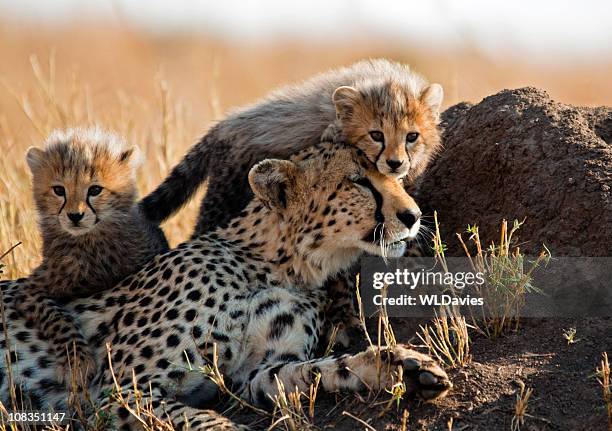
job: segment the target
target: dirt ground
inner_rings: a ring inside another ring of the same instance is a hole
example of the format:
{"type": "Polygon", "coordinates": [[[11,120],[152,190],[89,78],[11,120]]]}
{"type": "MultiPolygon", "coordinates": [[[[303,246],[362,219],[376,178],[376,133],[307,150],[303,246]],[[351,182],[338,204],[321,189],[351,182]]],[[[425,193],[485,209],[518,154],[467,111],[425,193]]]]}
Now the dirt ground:
{"type": "MultiPolygon", "coordinates": [[[[533,88],[503,91],[487,98],[477,105],[461,104],[452,107],[444,113],[445,149],[425,176],[417,199],[427,215],[438,211],[450,255],[461,255],[453,232],[463,232],[468,224],[479,224],[484,241],[497,233],[502,219],[527,219],[520,233],[523,249],[534,253],[545,243],[554,256],[612,256],[612,110],[608,108],[578,108],[553,102],[544,91],[533,88]]],[[[376,430],[400,430],[402,413],[408,409],[408,430],[510,430],[516,397],[521,382],[533,390],[523,430],[605,430],[607,421],[601,388],[594,377],[603,352],[612,353],[612,319],[533,319],[524,321],[518,331],[494,341],[474,335],[472,364],[449,372],[455,386],[448,397],[434,404],[422,405],[414,401],[406,401],[383,416],[378,417],[383,408],[353,395],[319,395],[314,424],[321,429],[355,430],[367,427],[342,413],[347,412],[364,420],[376,430]],[[571,327],[576,328],[578,342],[569,346],[562,332],[571,327]]],[[[413,319],[394,319],[392,323],[398,341],[419,343],[415,336],[419,322],[413,319]]],[[[356,334],[351,351],[364,347],[363,336],[356,334]]],[[[235,420],[253,424],[254,415],[238,414],[235,420]]],[[[263,420],[254,427],[266,429],[271,421],[263,420]]]]}
{"type": "Polygon", "coordinates": [[[477,224],[485,243],[496,236],[502,218],[526,220],[520,235],[523,242],[522,250],[536,252],[545,244],[555,256],[612,256],[612,109],[608,107],[592,108],[579,108],[555,102],[542,90],[529,87],[515,90],[505,90],[488,97],[475,106],[464,103],[453,106],[443,113],[444,150],[426,173],[417,199],[426,214],[438,212],[443,238],[447,238],[448,252],[461,255],[453,233],[464,232],[468,224],[477,224]]]}
{"type": "MultiPolygon", "coordinates": [[[[348,416],[342,415],[345,411],[365,421],[376,430],[401,430],[402,415],[405,408],[409,411],[408,430],[477,430],[481,431],[510,430],[517,394],[520,390],[520,381],[533,390],[527,413],[532,416],[527,418],[522,430],[598,430],[605,431],[607,418],[601,388],[595,378],[595,369],[601,359],[601,352],[612,352],[612,319],[554,320],[533,319],[523,322],[519,331],[494,341],[479,336],[473,337],[473,363],[460,369],[448,370],[454,385],[452,392],[444,399],[432,404],[422,404],[414,400],[403,400],[398,409],[394,407],[382,417],[377,417],[383,410],[384,405],[372,406],[373,401],[350,394],[319,394],[314,424],[321,429],[346,430],[361,430],[367,428],[348,416]],[[578,343],[569,345],[562,335],[563,330],[576,327],[578,343]],[[452,418],[452,429],[448,424],[452,418]]],[[[415,334],[419,325],[427,322],[405,319],[394,319],[392,323],[397,339],[418,344],[415,334]]],[[[232,415],[236,421],[255,425],[253,429],[267,429],[271,421],[248,413],[232,415]]],[[[349,350],[356,351],[367,346],[362,341],[349,350]]],[[[379,401],[389,400],[388,394],[381,394],[379,401]]],[[[376,331],[372,323],[370,334],[376,331]]]]}

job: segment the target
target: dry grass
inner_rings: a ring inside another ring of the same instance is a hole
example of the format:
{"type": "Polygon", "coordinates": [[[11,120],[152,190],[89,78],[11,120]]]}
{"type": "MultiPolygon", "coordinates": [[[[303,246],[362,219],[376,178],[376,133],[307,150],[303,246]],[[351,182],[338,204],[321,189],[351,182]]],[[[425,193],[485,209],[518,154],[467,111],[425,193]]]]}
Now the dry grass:
{"type": "Polygon", "coordinates": [[[607,352],[602,353],[602,359],[600,365],[596,370],[597,379],[602,388],[602,394],[604,401],[606,409],[608,421],[608,431],[612,431],[612,382],[611,377],[610,366],[607,352]]]}
{"type": "Polygon", "coordinates": [[[282,426],[286,431],[307,431],[317,429],[314,425],[313,421],[314,417],[314,402],[318,388],[318,384],[319,380],[316,381],[316,385],[312,384],[308,395],[295,388],[293,390],[287,391],[283,383],[276,376],[277,394],[271,397],[274,404],[274,422],[270,425],[269,430],[272,430],[282,426]],[[304,399],[308,400],[308,408],[304,409],[304,399]]]}
{"type": "Polygon", "coordinates": [[[532,282],[533,273],[539,266],[547,264],[551,256],[549,250],[544,246],[542,251],[534,260],[530,260],[524,256],[516,243],[515,234],[520,228],[523,222],[514,221],[512,228],[508,229],[508,222],[504,219],[501,225],[499,242],[490,244],[485,250],[481,242],[477,226],[468,226],[469,239],[475,248],[476,252],[470,252],[461,235],[456,234],[469,260],[473,271],[484,274],[485,280],[483,285],[475,285],[476,294],[484,299],[484,305],[475,311],[472,320],[476,328],[483,334],[489,338],[497,338],[509,330],[518,328],[520,320],[520,311],[524,305],[526,293],[540,292],[532,282]]]}
{"type": "MultiPolygon", "coordinates": [[[[547,89],[553,97],[568,103],[598,105],[612,99],[612,87],[608,86],[610,61],[570,68],[529,66],[509,58],[507,63],[496,62],[469,47],[452,52],[433,52],[383,41],[355,40],[349,45],[304,45],[289,41],[273,45],[235,44],[204,37],[180,36],[164,38],[105,23],[88,23],[60,28],[29,28],[0,21],[0,125],[0,250],[11,250],[2,261],[6,266],[3,278],[15,278],[26,274],[39,262],[40,246],[31,196],[29,174],[24,162],[26,148],[39,144],[53,128],[98,124],[117,131],[145,151],[146,161],[138,183],[142,195],[152,190],[204,131],[228,109],[254,100],[280,84],[297,81],[332,67],[347,64],[362,58],[384,56],[409,63],[433,81],[441,82],[445,86],[446,106],[464,100],[476,101],[502,88],[533,85],[547,89]]],[[[146,429],[171,430],[169,424],[153,414],[146,394],[137,388],[121,388],[117,383],[108,401],[125,406],[146,429]]],[[[278,425],[290,428],[299,424],[313,424],[318,383],[306,394],[287,395],[276,404],[284,406],[278,425]]],[[[172,245],[189,236],[199,201],[195,198],[190,205],[163,227],[172,245]]],[[[107,414],[108,406],[86,405],[96,413],[89,417],[85,411],[80,419],[90,429],[102,429],[113,419],[107,414]]],[[[376,394],[370,402],[383,408],[383,413],[403,399],[404,391],[399,380],[381,402],[376,394]]],[[[377,346],[384,341],[388,346],[397,342],[385,311],[379,317],[377,346]]],[[[213,363],[210,373],[223,388],[223,377],[213,363]]],[[[346,416],[367,428],[372,426],[346,411],[346,416]]],[[[408,410],[403,411],[401,429],[407,429],[408,410]]],[[[610,413],[608,365],[607,404],[610,413]]],[[[0,425],[2,431],[16,428],[0,425]]],[[[462,358],[469,358],[469,346],[462,358]]],[[[375,345],[367,334],[370,345],[375,345]]]]}
{"type": "Polygon", "coordinates": [[[516,400],[514,408],[514,414],[511,423],[511,431],[519,431],[524,424],[526,417],[531,416],[527,413],[528,403],[533,391],[531,388],[527,388],[523,382],[519,381],[520,390],[516,396],[516,400]]]}
{"type": "MultiPolygon", "coordinates": [[[[416,334],[428,349],[430,354],[442,363],[452,368],[466,366],[471,360],[471,340],[468,328],[471,327],[456,307],[443,307],[429,325],[420,325],[420,332],[416,334]]],[[[445,254],[446,247],[441,237],[437,215],[434,211],[434,221],[435,229],[432,236],[432,248],[436,259],[445,273],[449,272],[448,266],[445,254]]],[[[451,285],[451,294],[456,294],[454,289],[451,285]]]]}
{"type": "Polygon", "coordinates": [[[362,419],[347,411],[343,411],[341,415],[346,416],[352,419],[364,427],[364,430],[371,431],[377,431],[374,427],[370,425],[367,421],[362,419]]]}
{"type": "MultiPolygon", "coordinates": [[[[303,79],[315,73],[366,57],[384,56],[409,63],[432,80],[441,82],[445,87],[447,105],[463,100],[477,100],[502,88],[533,85],[548,89],[552,96],[564,102],[582,104],[602,104],[612,99],[612,88],[608,84],[609,63],[575,65],[571,68],[534,66],[508,58],[507,64],[492,60],[466,43],[466,48],[450,52],[440,51],[434,52],[386,40],[354,39],[349,45],[334,43],[301,44],[291,41],[267,45],[231,43],[204,36],[182,35],[165,37],[149,35],[111,23],[80,23],[59,28],[29,27],[0,21],[0,122],[0,250],[5,250],[20,240],[24,244],[9,257],[8,279],[26,274],[38,263],[40,248],[30,193],[29,176],[24,161],[25,151],[30,146],[40,144],[46,133],[53,128],[97,123],[117,131],[142,148],[148,157],[139,183],[142,194],[151,191],[214,120],[219,119],[228,109],[254,100],[278,85],[303,79]]],[[[175,244],[189,236],[197,206],[197,199],[164,227],[170,242],[175,244]]]]}
{"type": "Polygon", "coordinates": [[[451,314],[448,316],[444,316],[433,319],[431,323],[420,327],[420,331],[417,335],[428,348],[431,355],[441,362],[452,368],[461,367],[467,365],[471,360],[470,348],[471,342],[465,317],[455,314],[451,314]]]}
{"type": "MultiPolygon", "coordinates": [[[[219,368],[218,358],[218,347],[216,343],[213,343],[213,356],[212,363],[209,363],[202,367],[199,367],[197,371],[201,372],[203,374],[215,384],[220,391],[235,403],[235,405],[239,405],[242,407],[247,408],[265,417],[269,416],[268,412],[262,409],[257,408],[236,394],[226,385],[224,376],[223,375],[219,368]]],[[[188,371],[194,371],[190,364],[188,371]]]]}
{"type": "MultiPolygon", "coordinates": [[[[110,403],[125,408],[144,431],[175,431],[171,422],[156,415],[152,406],[152,399],[139,388],[134,371],[132,369],[132,374],[133,388],[125,388],[120,385],[114,369],[111,357],[112,348],[107,342],[107,358],[113,382],[113,389],[109,398],[110,403]]],[[[103,407],[102,411],[110,411],[110,405],[103,407]]],[[[101,412],[96,412],[97,417],[101,412]]]]}
{"type": "MultiPolygon", "coordinates": [[[[3,90],[11,96],[13,106],[20,111],[27,120],[27,128],[31,130],[34,136],[29,144],[40,145],[46,135],[55,128],[99,124],[122,133],[132,142],[139,144],[148,156],[146,164],[146,175],[140,175],[139,187],[144,191],[152,190],[192,141],[191,136],[184,135],[184,110],[179,103],[173,101],[165,83],[161,78],[154,78],[157,92],[150,95],[151,101],[145,103],[120,91],[116,92],[116,97],[100,115],[91,113],[93,102],[88,92],[79,90],[85,87],[76,75],[70,75],[70,92],[60,95],[61,79],[57,78],[56,54],[51,54],[43,66],[37,56],[30,56],[31,74],[34,79],[32,88],[21,94],[7,79],[2,80],[3,90]],[[145,123],[146,115],[154,117],[145,123]],[[133,126],[142,120],[142,127],[133,126]]],[[[20,240],[24,246],[13,251],[9,256],[7,278],[13,278],[26,274],[35,266],[39,258],[40,244],[31,198],[29,176],[23,163],[26,145],[19,145],[18,128],[10,128],[6,120],[0,116],[0,140],[4,155],[0,160],[0,186],[8,192],[0,194],[0,247],[5,248],[20,240]]],[[[186,237],[194,216],[191,210],[191,216],[183,215],[164,226],[168,236],[176,242],[186,237]]]]}
{"type": "MultiPolygon", "coordinates": [[[[382,417],[395,406],[399,410],[401,402],[406,394],[407,390],[406,386],[403,381],[403,371],[402,367],[390,367],[382,360],[380,352],[385,349],[394,347],[398,343],[390,321],[386,305],[378,306],[377,317],[377,342],[374,344],[367,328],[366,319],[360,289],[360,278],[357,274],[356,283],[356,296],[359,314],[359,319],[362,330],[369,345],[374,351],[376,356],[377,372],[379,380],[384,375],[391,384],[390,388],[385,388],[386,395],[381,397],[381,393],[371,393],[368,402],[372,408],[382,406],[382,408],[378,413],[378,417],[382,417]]],[[[386,298],[388,287],[386,284],[381,291],[382,297],[382,303],[386,304],[385,298],[386,298]]],[[[361,420],[344,411],[343,413],[356,420],[361,420]]]]}

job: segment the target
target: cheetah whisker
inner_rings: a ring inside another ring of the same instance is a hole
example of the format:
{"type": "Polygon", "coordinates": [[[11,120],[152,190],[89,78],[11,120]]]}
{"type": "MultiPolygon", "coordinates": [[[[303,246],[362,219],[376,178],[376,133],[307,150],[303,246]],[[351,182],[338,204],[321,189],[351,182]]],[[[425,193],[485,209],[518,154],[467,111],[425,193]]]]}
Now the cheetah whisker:
{"type": "Polygon", "coordinates": [[[388,254],[387,249],[386,242],[384,238],[384,229],[385,227],[384,223],[378,223],[374,230],[374,238],[376,238],[376,232],[379,227],[380,227],[380,239],[379,244],[381,252],[381,256],[385,262],[386,264],[388,254]]]}

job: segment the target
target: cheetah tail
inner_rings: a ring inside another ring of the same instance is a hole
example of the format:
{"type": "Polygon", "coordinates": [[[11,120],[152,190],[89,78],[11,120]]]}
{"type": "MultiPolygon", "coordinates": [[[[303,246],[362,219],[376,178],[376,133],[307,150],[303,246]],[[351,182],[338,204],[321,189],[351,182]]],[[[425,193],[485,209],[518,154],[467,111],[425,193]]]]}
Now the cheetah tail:
{"type": "Polygon", "coordinates": [[[171,172],[158,187],[139,202],[140,209],[145,218],[156,225],[161,223],[178,211],[188,202],[207,177],[211,151],[216,139],[216,127],[211,130],[196,144],[191,148],[180,162],[173,168],[171,172]]]}

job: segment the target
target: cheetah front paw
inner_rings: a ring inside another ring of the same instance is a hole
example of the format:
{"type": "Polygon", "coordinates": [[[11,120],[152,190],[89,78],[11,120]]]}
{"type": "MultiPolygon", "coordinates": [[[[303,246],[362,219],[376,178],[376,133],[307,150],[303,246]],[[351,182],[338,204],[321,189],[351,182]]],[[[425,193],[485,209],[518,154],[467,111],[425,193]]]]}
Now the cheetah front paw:
{"type": "Polygon", "coordinates": [[[383,356],[393,365],[400,365],[403,369],[403,379],[406,386],[406,391],[408,395],[413,396],[424,401],[429,401],[441,398],[445,396],[453,386],[446,373],[437,362],[427,355],[421,353],[411,349],[403,345],[397,345],[389,350],[382,352],[383,356]]]}

